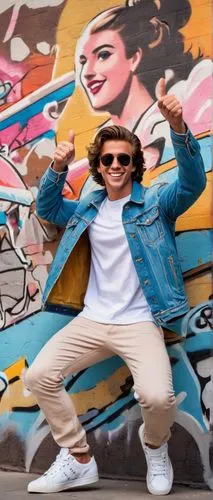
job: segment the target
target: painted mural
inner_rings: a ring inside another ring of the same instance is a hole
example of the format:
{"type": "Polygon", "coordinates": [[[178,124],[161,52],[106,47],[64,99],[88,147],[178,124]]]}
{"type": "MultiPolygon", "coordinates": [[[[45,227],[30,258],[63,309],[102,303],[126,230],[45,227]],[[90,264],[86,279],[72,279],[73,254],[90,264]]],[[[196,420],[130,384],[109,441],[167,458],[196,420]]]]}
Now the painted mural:
{"type": "MultiPolygon", "coordinates": [[[[178,173],[167,124],[157,108],[158,80],[165,75],[168,92],[176,94],[183,104],[185,120],[200,143],[208,180],[206,190],[195,204],[177,220],[176,240],[191,309],[184,318],[164,326],[164,332],[173,369],[174,384],[178,403],[176,423],[188,433],[198,448],[206,484],[213,489],[213,472],[210,461],[213,424],[213,357],[211,251],[211,184],[212,178],[210,144],[212,93],[212,76],[210,23],[211,9],[209,0],[127,0],[119,4],[113,0],[15,0],[2,0],[0,7],[1,35],[0,58],[0,325],[0,443],[12,432],[23,445],[25,470],[29,471],[36,455],[49,433],[49,428],[32,395],[22,384],[22,375],[45,342],[71,319],[56,312],[46,312],[41,310],[41,298],[50,265],[61,234],[58,228],[38,218],[34,207],[40,178],[50,162],[56,143],[62,139],[67,139],[69,128],[76,131],[76,160],[69,168],[63,195],[71,199],[82,197],[96,187],[89,175],[85,148],[99,128],[110,123],[123,125],[132,130],[141,138],[147,169],[143,181],[147,186],[160,180],[172,181],[178,173]],[[135,73],[130,75],[129,58],[134,59],[135,73]],[[186,339],[180,343],[180,334],[186,339]]],[[[108,434],[108,443],[113,442],[123,429],[128,429],[125,445],[128,449],[131,434],[139,418],[133,390],[133,382],[127,368],[119,358],[115,357],[67,379],[66,387],[74,400],[81,420],[87,430],[101,445],[103,435],[108,434]]],[[[11,461],[0,453],[0,466],[11,461]]]]}

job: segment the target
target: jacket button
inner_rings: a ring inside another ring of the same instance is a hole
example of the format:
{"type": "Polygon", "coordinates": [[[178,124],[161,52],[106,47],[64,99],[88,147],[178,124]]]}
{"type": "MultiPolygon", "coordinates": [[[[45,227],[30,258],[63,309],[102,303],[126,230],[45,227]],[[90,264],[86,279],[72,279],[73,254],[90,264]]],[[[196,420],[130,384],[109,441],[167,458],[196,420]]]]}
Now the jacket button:
{"type": "Polygon", "coordinates": [[[151,221],[148,217],[145,222],[147,223],[145,224],[149,224],[151,221]]]}
{"type": "Polygon", "coordinates": [[[136,234],[137,233],[132,233],[129,235],[133,238],[135,238],[136,234]]]}
{"type": "Polygon", "coordinates": [[[149,284],[149,280],[147,279],[145,280],[144,281],[144,285],[148,285],[149,284]]]}

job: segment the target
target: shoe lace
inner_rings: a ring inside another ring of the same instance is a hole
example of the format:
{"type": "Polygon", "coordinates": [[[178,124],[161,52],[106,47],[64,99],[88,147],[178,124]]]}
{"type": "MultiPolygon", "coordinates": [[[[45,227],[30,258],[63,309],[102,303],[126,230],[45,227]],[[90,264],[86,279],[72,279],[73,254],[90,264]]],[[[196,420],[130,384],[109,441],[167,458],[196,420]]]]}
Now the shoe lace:
{"type": "Polygon", "coordinates": [[[72,459],[71,455],[64,456],[63,450],[61,450],[58,455],[57,455],[55,460],[51,465],[49,469],[43,474],[46,476],[56,476],[54,475],[58,472],[61,472],[65,474],[66,475],[67,466],[69,466],[69,471],[74,474],[77,472],[72,467],[70,461],[71,463],[70,456],[72,459]]]}
{"type": "Polygon", "coordinates": [[[153,476],[166,476],[167,463],[166,454],[167,453],[160,453],[155,455],[151,455],[150,458],[150,462],[151,472],[153,476]]]}

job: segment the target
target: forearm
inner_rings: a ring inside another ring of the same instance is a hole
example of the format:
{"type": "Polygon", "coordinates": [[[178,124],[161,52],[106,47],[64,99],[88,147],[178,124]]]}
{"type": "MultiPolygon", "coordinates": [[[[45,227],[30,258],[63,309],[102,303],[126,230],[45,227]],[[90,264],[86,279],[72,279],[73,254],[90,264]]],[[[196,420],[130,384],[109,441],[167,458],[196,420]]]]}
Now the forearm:
{"type": "Polygon", "coordinates": [[[37,214],[45,220],[56,224],[60,226],[65,226],[73,213],[77,207],[78,202],[73,201],[65,199],[62,195],[62,192],[64,185],[68,169],[62,172],[57,172],[49,166],[41,179],[38,193],[36,201],[36,208],[37,214]]]}
{"type": "Polygon", "coordinates": [[[206,184],[206,178],[205,169],[202,157],[200,151],[200,147],[199,143],[195,138],[188,128],[185,134],[180,134],[174,133],[171,129],[171,136],[178,167],[178,172],[179,190],[184,193],[185,190],[193,195],[197,198],[202,192],[205,188],[206,184]]]}
{"type": "Polygon", "coordinates": [[[171,136],[178,167],[178,176],[177,180],[163,189],[161,193],[161,203],[164,210],[169,217],[174,220],[181,214],[187,210],[197,199],[205,188],[206,184],[206,175],[198,141],[194,138],[189,129],[188,128],[185,134],[178,134],[171,130],[171,136]]]}

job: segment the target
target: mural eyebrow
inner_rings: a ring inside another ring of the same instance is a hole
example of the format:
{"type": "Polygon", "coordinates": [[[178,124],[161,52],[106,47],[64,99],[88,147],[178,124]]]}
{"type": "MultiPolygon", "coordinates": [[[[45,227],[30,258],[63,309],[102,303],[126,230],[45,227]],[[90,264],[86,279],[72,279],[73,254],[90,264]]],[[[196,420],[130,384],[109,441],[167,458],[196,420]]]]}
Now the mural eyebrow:
{"type": "Polygon", "coordinates": [[[110,44],[103,44],[95,48],[92,52],[94,54],[95,54],[100,50],[107,47],[108,48],[114,48],[112,49],[116,48],[112,45],[110,44]]]}

